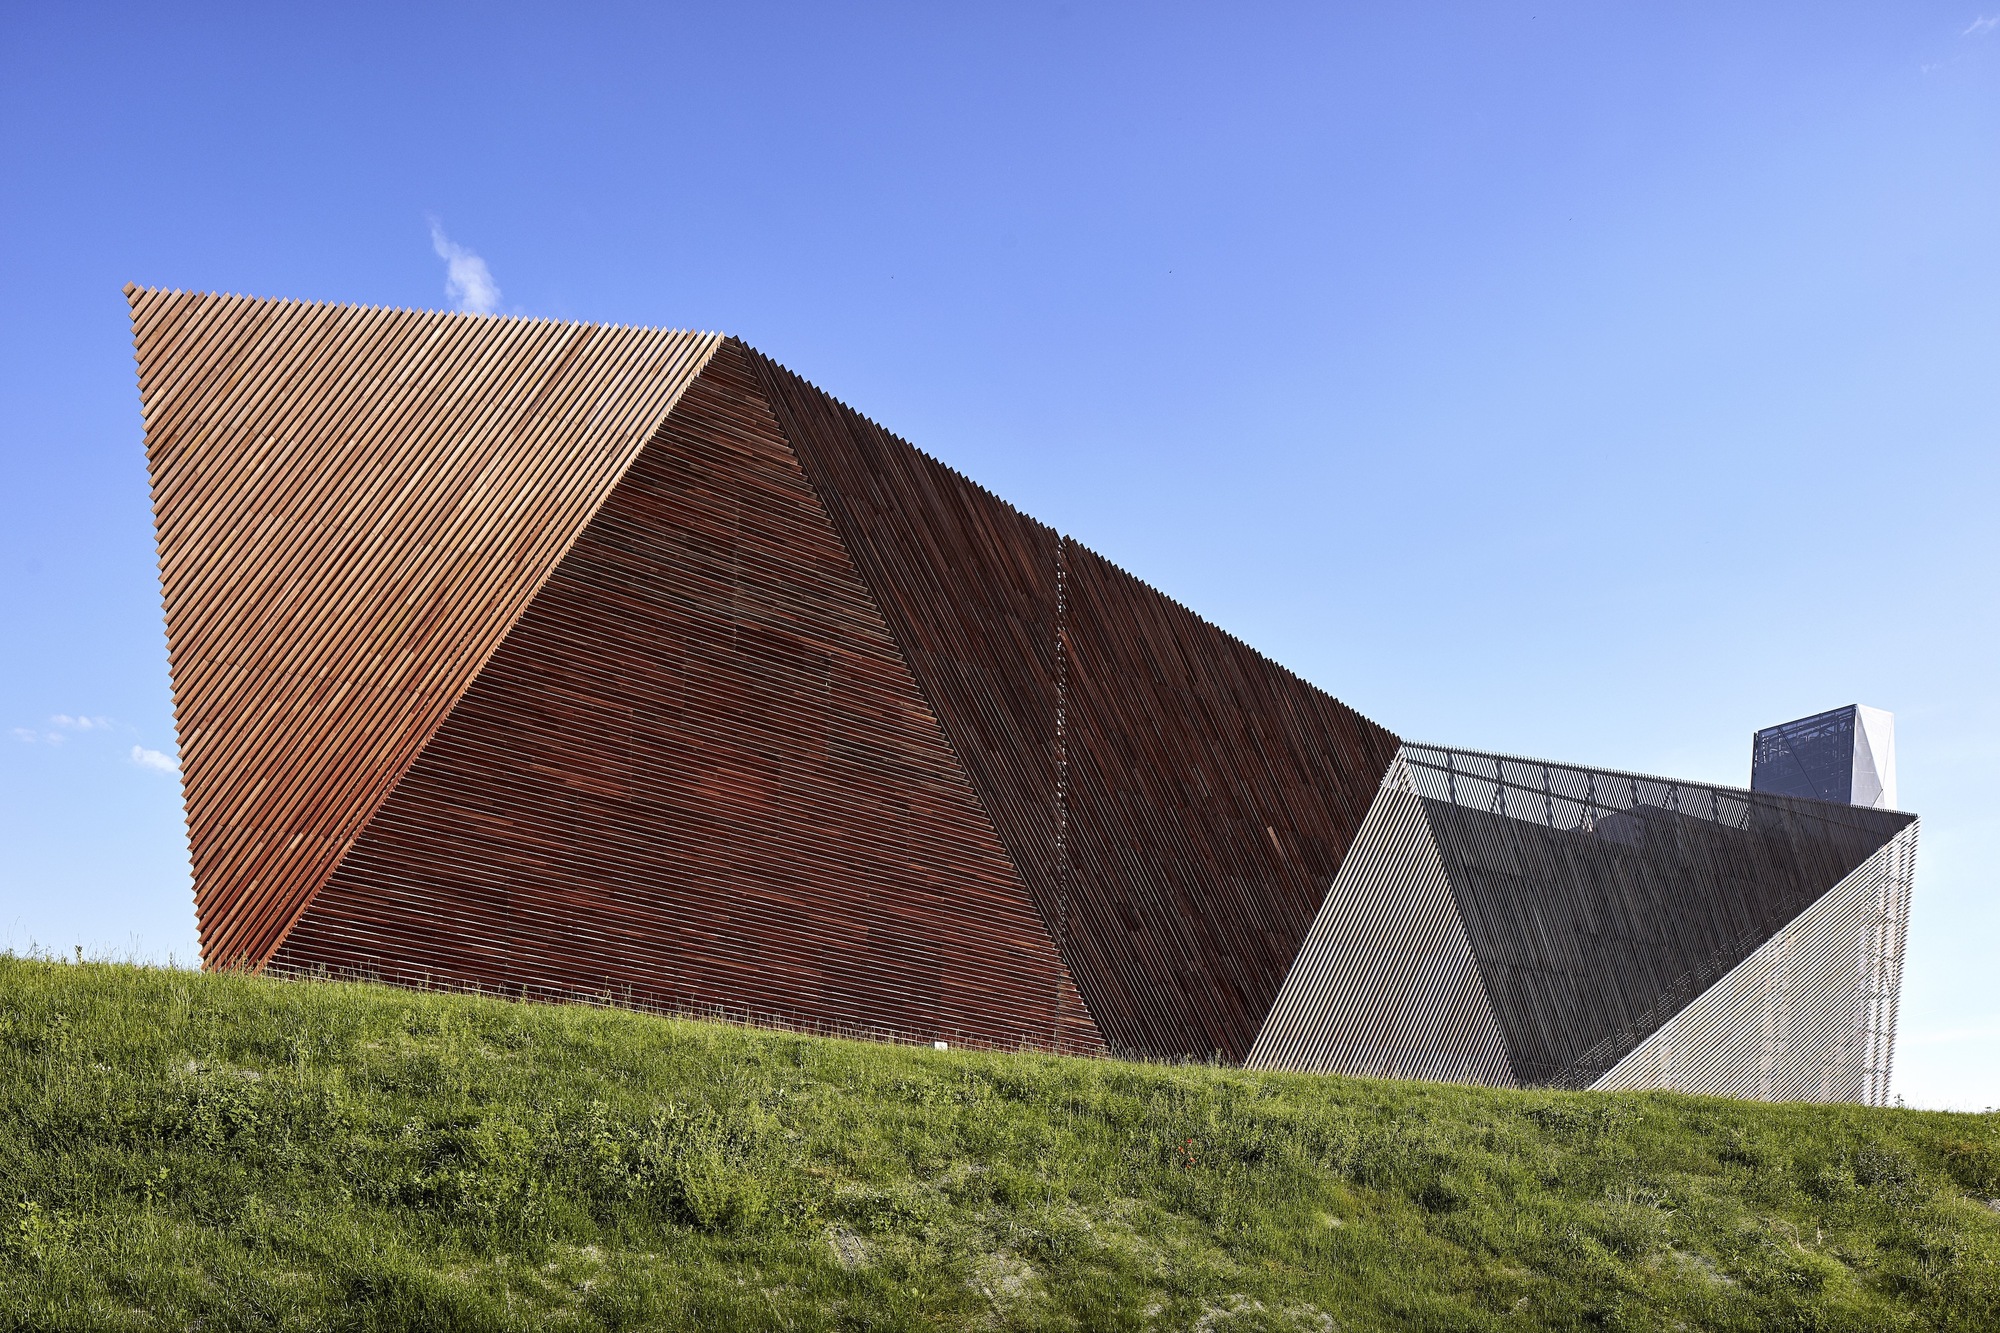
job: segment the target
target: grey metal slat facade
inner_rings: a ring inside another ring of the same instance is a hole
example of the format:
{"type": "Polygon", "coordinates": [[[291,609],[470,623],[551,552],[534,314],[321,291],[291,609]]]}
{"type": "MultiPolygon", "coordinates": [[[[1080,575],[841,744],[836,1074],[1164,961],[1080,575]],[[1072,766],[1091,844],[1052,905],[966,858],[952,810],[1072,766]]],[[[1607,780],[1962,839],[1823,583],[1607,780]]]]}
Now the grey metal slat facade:
{"type": "Polygon", "coordinates": [[[1601,1089],[1657,1088],[1767,1100],[1854,1101],[1879,1105],[1888,1101],[1893,1055],[1894,1019],[1918,832],[1914,822],[1644,1041],[1591,1086],[1601,1089]]]}
{"type": "Polygon", "coordinates": [[[1538,1086],[1671,1086],[1743,1096],[1880,1102],[1886,1097],[1916,837],[1914,815],[1467,750],[1408,744],[1401,749],[1253,1048],[1250,1064],[1269,1067],[1538,1086]],[[1497,1042],[1467,1044],[1482,1019],[1495,1025],[1497,1042]]]}
{"type": "Polygon", "coordinates": [[[1513,1082],[1504,1041],[1486,995],[1438,852],[1401,756],[1391,766],[1246,1062],[1252,1068],[1336,1070],[1360,1075],[1504,1085],[1513,1082]]]}

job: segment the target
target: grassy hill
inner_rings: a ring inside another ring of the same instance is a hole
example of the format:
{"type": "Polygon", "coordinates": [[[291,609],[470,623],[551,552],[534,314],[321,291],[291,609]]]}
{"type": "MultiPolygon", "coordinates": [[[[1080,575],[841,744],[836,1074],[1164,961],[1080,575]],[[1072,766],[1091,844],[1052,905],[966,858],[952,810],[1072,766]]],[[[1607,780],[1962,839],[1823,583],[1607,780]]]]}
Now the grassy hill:
{"type": "Polygon", "coordinates": [[[1999,1117],[1748,1103],[1660,1094],[1539,1093],[882,1047],[632,1015],[335,985],[0,957],[0,1325],[27,1328],[1294,1329],[2000,1329],[1999,1117]]]}

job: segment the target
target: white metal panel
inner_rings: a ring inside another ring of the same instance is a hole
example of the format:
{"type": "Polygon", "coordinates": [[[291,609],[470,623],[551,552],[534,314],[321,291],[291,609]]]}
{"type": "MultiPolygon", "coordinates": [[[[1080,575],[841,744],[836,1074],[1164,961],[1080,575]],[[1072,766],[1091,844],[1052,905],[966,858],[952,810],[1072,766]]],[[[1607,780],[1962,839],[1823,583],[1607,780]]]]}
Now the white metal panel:
{"type": "Polygon", "coordinates": [[[1853,804],[1889,809],[1898,808],[1893,714],[1884,710],[1856,705],[1854,764],[1851,800],[1853,804]]]}

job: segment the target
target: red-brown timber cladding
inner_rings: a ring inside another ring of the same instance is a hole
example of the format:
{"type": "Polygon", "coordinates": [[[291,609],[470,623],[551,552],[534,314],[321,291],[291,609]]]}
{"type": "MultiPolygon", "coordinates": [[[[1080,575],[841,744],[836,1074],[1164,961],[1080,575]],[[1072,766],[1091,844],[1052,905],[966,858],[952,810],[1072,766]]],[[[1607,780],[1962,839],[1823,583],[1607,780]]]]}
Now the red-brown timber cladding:
{"type": "Polygon", "coordinates": [[[719,341],[711,335],[233,298],[130,288],[203,960],[263,964],[719,341]]]}
{"type": "Polygon", "coordinates": [[[1156,1058],[1245,1058],[1398,747],[1397,737],[1088,550],[1028,517],[766,358],[754,357],[777,415],[880,603],[917,678],[976,784],[1105,1038],[1117,1052],[1156,1058]]]}
{"type": "Polygon", "coordinates": [[[1056,533],[759,354],[751,353],[767,397],[877,600],[1032,892],[1051,934],[1059,934],[1058,736],[1056,533]]]}
{"type": "Polygon", "coordinates": [[[1246,1057],[1399,745],[1397,737],[1087,549],[1070,542],[1065,550],[1069,794],[1067,814],[1071,893],[1068,958],[1089,1003],[1108,1039],[1123,1050],[1240,1062],[1246,1057]]]}
{"type": "Polygon", "coordinates": [[[646,1006],[721,1010],[747,1018],[983,1045],[1105,1049],[1025,888],[870,594],[766,404],[745,351],[731,341],[707,364],[292,931],[274,963],[551,994],[605,994],[646,1006]]]}
{"type": "Polygon", "coordinates": [[[1175,1057],[1244,1056],[1395,748],[1394,736],[755,353],[705,336],[138,292],[133,294],[205,961],[316,966],[561,995],[610,993],[640,1003],[912,1036],[1175,1057]]]}

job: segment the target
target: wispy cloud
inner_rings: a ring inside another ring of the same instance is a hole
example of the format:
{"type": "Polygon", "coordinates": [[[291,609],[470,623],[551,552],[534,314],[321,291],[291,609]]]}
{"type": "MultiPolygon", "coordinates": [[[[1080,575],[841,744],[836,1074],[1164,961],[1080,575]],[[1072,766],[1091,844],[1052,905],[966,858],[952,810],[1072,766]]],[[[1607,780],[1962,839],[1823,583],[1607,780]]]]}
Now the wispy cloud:
{"type": "Polygon", "coordinates": [[[1961,35],[1966,36],[1982,36],[2000,27],[2000,15],[1988,17],[1984,16],[1975,19],[1961,35]]]}
{"type": "Polygon", "coordinates": [[[439,220],[434,217],[428,219],[434,251],[446,264],[446,297],[460,311],[485,314],[492,313],[500,307],[501,293],[485,261],[476,253],[452,241],[445,233],[439,220]]]}
{"type": "Polygon", "coordinates": [[[22,743],[60,746],[65,742],[67,733],[105,732],[115,728],[113,720],[100,715],[80,715],[56,714],[48,717],[44,727],[11,727],[12,735],[22,743]]]}
{"type": "Polygon", "coordinates": [[[134,745],[130,752],[131,760],[140,766],[168,773],[179,773],[179,764],[177,759],[160,751],[134,745]]]}

